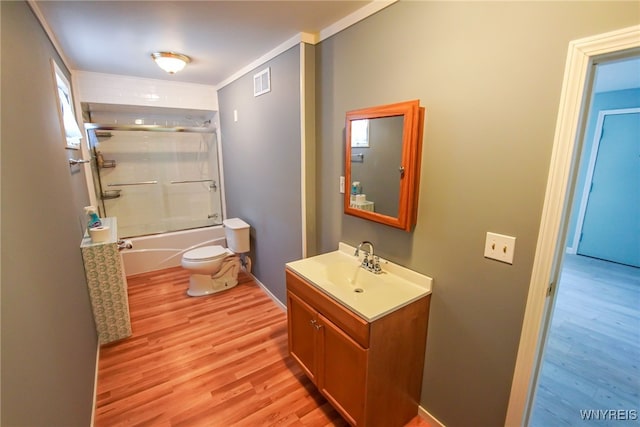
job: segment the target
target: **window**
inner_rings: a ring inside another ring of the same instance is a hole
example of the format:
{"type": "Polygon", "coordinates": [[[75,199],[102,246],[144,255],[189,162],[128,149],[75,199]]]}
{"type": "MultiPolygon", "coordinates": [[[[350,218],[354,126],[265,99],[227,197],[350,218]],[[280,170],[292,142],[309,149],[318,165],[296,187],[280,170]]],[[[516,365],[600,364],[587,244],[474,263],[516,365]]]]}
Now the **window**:
{"type": "Polygon", "coordinates": [[[73,108],[73,101],[69,82],[58,66],[55,61],[51,60],[53,72],[56,84],[56,95],[59,102],[60,109],[59,111],[61,124],[64,134],[66,148],[80,149],[80,140],[82,137],[82,133],[79,128],[75,118],[75,114],[73,108]]]}

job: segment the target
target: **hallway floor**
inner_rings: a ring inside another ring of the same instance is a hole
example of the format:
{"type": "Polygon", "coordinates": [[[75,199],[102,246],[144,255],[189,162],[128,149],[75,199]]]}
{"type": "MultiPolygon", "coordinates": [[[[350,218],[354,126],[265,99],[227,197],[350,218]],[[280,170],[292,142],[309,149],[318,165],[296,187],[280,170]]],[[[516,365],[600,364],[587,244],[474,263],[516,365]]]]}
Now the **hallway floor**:
{"type": "Polygon", "coordinates": [[[577,255],[566,254],[553,317],[530,425],[532,427],[565,426],[640,426],[640,269],[577,255]],[[595,414],[589,410],[616,410],[608,415],[595,414]]]}

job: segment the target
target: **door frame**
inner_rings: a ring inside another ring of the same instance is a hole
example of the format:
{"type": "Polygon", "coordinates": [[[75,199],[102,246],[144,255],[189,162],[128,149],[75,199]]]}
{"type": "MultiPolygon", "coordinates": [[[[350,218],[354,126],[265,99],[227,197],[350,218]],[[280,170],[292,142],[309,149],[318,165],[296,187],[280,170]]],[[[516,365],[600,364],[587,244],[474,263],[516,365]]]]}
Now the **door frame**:
{"type": "Polygon", "coordinates": [[[576,173],[580,158],[579,150],[584,132],[584,122],[593,79],[593,65],[602,60],[608,60],[626,56],[630,50],[640,49],[640,25],[572,41],[569,44],[546,191],[532,272],[505,423],[507,427],[528,425],[549,325],[555,299],[554,285],[559,278],[566,239],[572,196],[575,189],[576,173]]]}
{"type": "Polygon", "coordinates": [[[580,237],[582,233],[588,200],[590,195],[590,190],[594,172],[596,160],[598,155],[605,118],[610,115],[631,114],[640,113],[640,107],[627,108],[603,110],[599,112],[596,124],[591,151],[588,162],[585,180],[576,221],[575,232],[572,241],[571,246],[567,249],[567,253],[576,254],[579,248],[580,237]]]}

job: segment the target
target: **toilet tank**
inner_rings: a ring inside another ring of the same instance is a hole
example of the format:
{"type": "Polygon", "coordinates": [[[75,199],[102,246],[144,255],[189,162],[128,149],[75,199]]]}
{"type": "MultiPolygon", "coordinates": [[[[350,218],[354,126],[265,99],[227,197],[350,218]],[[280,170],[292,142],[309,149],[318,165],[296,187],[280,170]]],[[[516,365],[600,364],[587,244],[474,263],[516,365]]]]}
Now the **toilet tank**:
{"type": "Polygon", "coordinates": [[[249,232],[250,228],[249,224],[238,218],[231,218],[223,221],[226,239],[228,248],[237,254],[250,252],[250,243],[249,232]]]}

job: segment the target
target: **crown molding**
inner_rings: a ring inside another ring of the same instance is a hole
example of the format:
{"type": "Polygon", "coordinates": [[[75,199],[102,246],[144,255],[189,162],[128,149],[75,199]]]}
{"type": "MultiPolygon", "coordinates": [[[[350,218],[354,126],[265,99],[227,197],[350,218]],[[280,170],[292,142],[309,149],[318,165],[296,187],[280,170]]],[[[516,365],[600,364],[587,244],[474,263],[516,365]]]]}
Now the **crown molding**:
{"type": "Polygon", "coordinates": [[[321,30],[319,34],[319,41],[322,41],[363,20],[385,8],[395,3],[400,0],[374,0],[363,7],[350,14],[331,25],[321,30]]]}
{"type": "Polygon", "coordinates": [[[59,43],[53,32],[45,19],[40,9],[35,0],[27,0],[27,2],[43,29],[47,35],[54,48],[58,54],[67,70],[71,73],[72,71],[69,61],[59,43]]]}
{"type": "Polygon", "coordinates": [[[387,7],[395,3],[400,0],[375,0],[327,27],[323,29],[318,33],[310,33],[302,32],[292,37],[265,54],[243,67],[221,82],[216,85],[216,90],[223,88],[246,74],[256,68],[281,54],[287,50],[301,43],[305,43],[314,45],[361,21],[387,7]]]}

